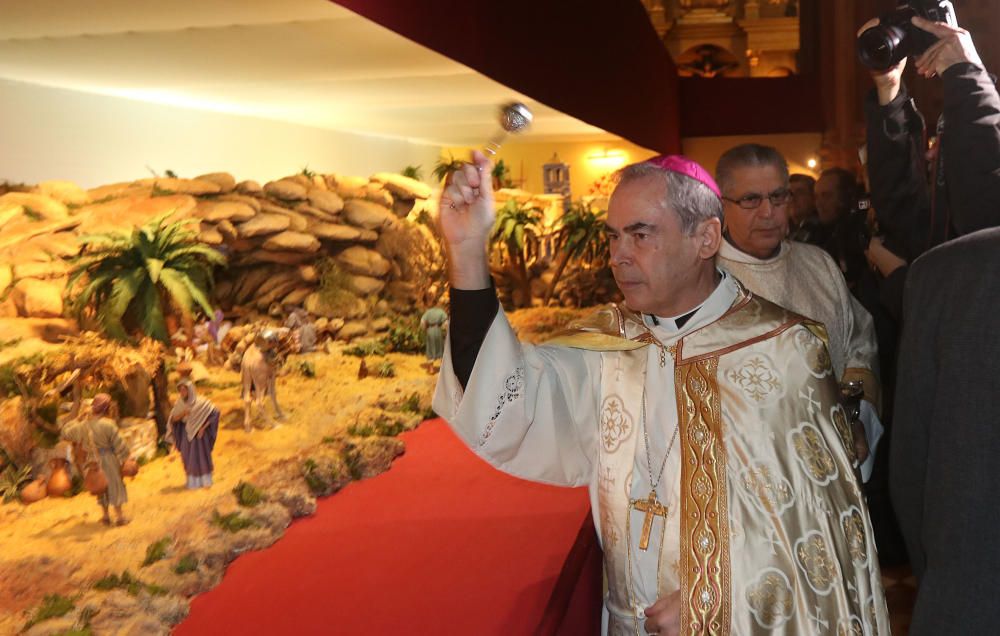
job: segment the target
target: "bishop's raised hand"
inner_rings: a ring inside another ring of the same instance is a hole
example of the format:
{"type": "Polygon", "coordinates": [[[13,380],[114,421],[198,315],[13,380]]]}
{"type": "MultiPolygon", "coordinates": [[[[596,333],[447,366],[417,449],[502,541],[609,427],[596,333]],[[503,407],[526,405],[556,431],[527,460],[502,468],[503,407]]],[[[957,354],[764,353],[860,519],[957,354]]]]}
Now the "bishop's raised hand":
{"type": "Polygon", "coordinates": [[[441,196],[440,209],[440,224],[450,262],[450,281],[453,287],[461,289],[482,289],[490,286],[486,249],[486,242],[495,222],[495,208],[491,178],[492,163],[479,150],[472,153],[472,163],[463,164],[461,169],[451,174],[441,196]]]}

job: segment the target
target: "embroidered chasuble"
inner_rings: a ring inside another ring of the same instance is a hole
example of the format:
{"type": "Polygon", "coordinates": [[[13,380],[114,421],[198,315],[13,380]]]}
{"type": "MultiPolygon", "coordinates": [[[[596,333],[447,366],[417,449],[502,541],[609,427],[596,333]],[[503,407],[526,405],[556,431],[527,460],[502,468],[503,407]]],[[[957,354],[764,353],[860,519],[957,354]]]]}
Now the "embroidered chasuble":
{"type": "Polygon", "coordinates": [[[474,451],[497,468],[520,477],[558,485],[589,487],[594,518],[604,553],[608,590],[605,600],[605,634],[643,634],[644,609],[661,597],[680,590],[683,634],[889,634],[889,625],[868,514],[845,446],[852,444],[845,414],[837,402],[838,387],[819,325],[751,294],[731,276],[725,275],[716,290],[681,327],[671,319],[639,315],[621,306],[603,310],[542,346],[519,343],[501,310],[490,326],[465,390],[453,372],[448,342],[433,406],[474,451]]]}
{"type": "Polygon", "coordinates": [[[828,348],[837,381],[861,380],[865,383],[865,398],[879,410],[881,402],[878,363],[878,350],[872,317],[850,292],[839,268],[825,251],[815,246],[791,241],[783,241],[778,254],[770,259],[759,259],[742,252],[724,239],[717,258],[718,266],[727,270],[752,292],[785,308],[824,324],[828,333],[828,348]]]}
{"type": "Polygon", "coordinates": [[[870,455],[860,468],[865,482],[869,479],[873,470],[878,443],[884,431],[879,415],[881,406],[881,388],[878,363],[878,351],[873,318],[850,292],[841,272],[831,257],[823,250],[815,246],[792,241],[782,241],[778,255],[768,259],[759,259],[742,252],[724,239],[717,258],[717,264],[739,279],[751,292],[794,312],[824,324],[828,335],[828,349],[836,379],[842,381],[863,381],[864,399],[870,404],[862,405],[860,418],[864,426],[870,455]]]}

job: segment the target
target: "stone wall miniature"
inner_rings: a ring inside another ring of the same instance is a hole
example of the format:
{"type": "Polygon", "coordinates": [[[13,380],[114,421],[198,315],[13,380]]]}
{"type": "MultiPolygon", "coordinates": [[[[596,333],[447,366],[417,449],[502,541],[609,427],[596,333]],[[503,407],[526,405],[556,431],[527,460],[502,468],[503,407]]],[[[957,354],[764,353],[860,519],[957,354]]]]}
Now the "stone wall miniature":
{"type": "Polygon", "coordinates": [[[197,223],[198,239],[226,254],[229,266],[218,271],[213,299],[230,317],[252,319],[259,315],[277,315],[299,305],[328,320],[369,318],[375,305],[409,313],[438,300],[443,292],[444,260],[432,231],[414,220],[433,205],[433,189],[419,181],[391,173],[380,173],[368,178],[312,174],[306,171],[261,185],[253,181],[240,181],[224,171],[202,175],[193,179],[159,178],[112,184],[85,191],[68,182],[44,182],[28,192],[8,192],[0,198],[0,317],[53,317],[65,314],[65,287],[71,259],[79,253],[79,236],[140,225],[159,215],[172,212],[172,219],[188,218],[197,223]]]}

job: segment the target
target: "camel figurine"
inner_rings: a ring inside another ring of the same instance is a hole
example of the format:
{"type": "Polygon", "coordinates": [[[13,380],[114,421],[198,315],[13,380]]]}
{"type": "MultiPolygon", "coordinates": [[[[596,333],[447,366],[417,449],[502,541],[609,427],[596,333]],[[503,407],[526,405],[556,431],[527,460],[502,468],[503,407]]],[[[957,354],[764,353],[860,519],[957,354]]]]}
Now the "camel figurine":
{"type": "Polygon", "coordinates": [[[264,411],[263,400],[269,395],[277,418],[282,420],[286,418],[276,398],[276,375],[282,359],[279,353],[280,335],[276,329],[264,329],[243,354],[241,363],[242,397],[244,404],[244,430],[251,433],[252,408],[255,403],[257,408],[264,411]]]}

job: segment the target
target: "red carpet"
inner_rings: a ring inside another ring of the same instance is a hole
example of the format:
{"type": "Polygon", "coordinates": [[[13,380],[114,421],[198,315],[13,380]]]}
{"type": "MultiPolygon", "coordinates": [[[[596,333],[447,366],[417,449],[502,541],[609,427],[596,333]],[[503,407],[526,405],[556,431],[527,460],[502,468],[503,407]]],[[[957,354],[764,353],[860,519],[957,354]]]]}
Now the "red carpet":
{"type": "Polygon", "coordinates": [[[220,586],[193,600],[189,618],[173,632],[178,635],[257,634],[475,634],[517,635],[534,633],[589,507],[586,490],[557,488],[520,480],[500,473],[471,453],[441,420],[434,420],[403,436],[407,450],[383,476],[352,484],[332,497],[320,501],[316,515],[294,523],[278,543],[266,550],[241,556],[230,567],[220,586]]]}

